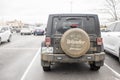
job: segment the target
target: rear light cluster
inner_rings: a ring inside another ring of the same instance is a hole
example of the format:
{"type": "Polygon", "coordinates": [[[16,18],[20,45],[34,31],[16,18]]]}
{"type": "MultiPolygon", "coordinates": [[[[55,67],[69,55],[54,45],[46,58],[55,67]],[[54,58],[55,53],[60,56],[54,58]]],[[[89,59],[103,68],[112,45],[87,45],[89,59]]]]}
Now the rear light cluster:
{"type": "Polygon", "coordinates": [[[100,37],[98,37],[96,41],[97,41],[97,45],[102,45],[103,43],[103,39],[100,37]]]}
{"type": "Polygon", "coordinates": [[[51,44],[51,38],[50,37],[46,37],[45,39],[45,43],[48,48],[51,44]]]}
{"type": "Polygon", "coordinates": [[[76,28],[80,25],[76,24],[73,24],[72,23],[71,28],[76,28]]]}
{"type": "MultiPolygon", "coordinates": [[[[45,43],[48,48],[51,44],[51,38],[50,37],[46,37],[45,39],[45,43]]],[[[100,37],[99,37],[95,40],[97,41],[97,45],[102,45],[103,43],[103,39],[100,37]]]]}

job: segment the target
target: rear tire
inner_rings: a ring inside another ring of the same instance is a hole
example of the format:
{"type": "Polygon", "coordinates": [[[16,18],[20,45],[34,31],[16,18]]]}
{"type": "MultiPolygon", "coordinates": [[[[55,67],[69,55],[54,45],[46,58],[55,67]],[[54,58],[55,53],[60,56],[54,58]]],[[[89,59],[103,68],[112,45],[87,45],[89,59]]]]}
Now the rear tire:
{"type": "Polygon", "coordinates": [[[98,71],[100,68],[100,66],[96,66],[95,63],[91,63],[93,64],[90,64],[90,69],[94,71],[98,71]]]}
{"type": "Polygon", "coordinates": [[[119,55],[118,60],[119,58],[119,64],[120,62],[120,48],[119,51],[119,55]]]}
{"type": "Polygon", "coordinates": [[[34,36],[37,36],[36,32],[35,34],[34,32],[34,36]]]}
{"type": "MultiPolygon", "coordinates": [[[[41,64],[43,68],[43,72],[44,71],[46,72],[51,71],[51,63],[47,61],[43,61],[41,58],[41,64]]],[[[41,47],[45,47],[45,43],[43,41],[41,44],[41,47]]]]}
{"type": "Polygon", "coordinates": [[[11,37],[13,36],[10,35],[8,40],[6,41],[11,42],[11,37]]]}
{"type": "Polygon", "coordinates": [[[37,33],[35,33],[35,36],[37,36],[37,33]]]}
{"type": "Polygon", "coordinates": [[[51,70],[50,66],[48,67],[43,67],[43,70],[46,71],[50,71],[51,70]]]}
{"type": "Polygon", "coordinates": [[[0,37],[0,39],[0,45],[2,42],[0,37]]]}
{"type": "Polygon", "coordinates": [[[45,71],[51,71],[51,66],[50,62],[45,61],[41,60],[41,64],[43,68],[43,71],[47,72],[45,71]]]}

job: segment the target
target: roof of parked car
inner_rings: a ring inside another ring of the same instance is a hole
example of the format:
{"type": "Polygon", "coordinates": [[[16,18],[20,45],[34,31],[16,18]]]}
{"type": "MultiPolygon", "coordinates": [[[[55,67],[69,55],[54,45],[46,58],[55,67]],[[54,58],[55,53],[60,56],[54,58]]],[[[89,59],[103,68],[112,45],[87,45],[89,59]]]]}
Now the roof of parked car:
{"type": "Polygon", "coordinates": [[[50,16],[97,16],[97,14],[50,14],[50,16]]]}

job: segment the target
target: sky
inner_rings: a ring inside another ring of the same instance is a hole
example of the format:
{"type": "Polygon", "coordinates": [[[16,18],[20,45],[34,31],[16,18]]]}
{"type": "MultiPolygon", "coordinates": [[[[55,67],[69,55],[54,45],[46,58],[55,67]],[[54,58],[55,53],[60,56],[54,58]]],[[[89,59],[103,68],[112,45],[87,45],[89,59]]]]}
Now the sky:
{"type": "Polygon", "coordinates": [[[48,15],[51,14],[68,13],[85,13],[98,14],[101,21],[102,23],[102,19],[104,23],[104,20],[103,19],[107,17],[102,13],[102,14],[95,11],[98,9],[99,9],[103,8],[105,1],[106,0],[0,0],[0,20],[4,21],[17,19],[18,20],[22,20],[22,22],[31,23],[46,23],[48,18],[48,15]]]}

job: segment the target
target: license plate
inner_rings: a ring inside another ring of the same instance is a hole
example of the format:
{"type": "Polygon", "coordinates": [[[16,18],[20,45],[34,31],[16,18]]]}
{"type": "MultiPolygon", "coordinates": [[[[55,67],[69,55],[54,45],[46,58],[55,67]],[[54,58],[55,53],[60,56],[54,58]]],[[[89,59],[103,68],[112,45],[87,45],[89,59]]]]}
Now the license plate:
{"type": "Polygon", "coordinates": [[[42,47],[41,51],[43,52],[41,53],[53,53],[53,47],[42,47]]]}

